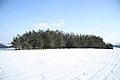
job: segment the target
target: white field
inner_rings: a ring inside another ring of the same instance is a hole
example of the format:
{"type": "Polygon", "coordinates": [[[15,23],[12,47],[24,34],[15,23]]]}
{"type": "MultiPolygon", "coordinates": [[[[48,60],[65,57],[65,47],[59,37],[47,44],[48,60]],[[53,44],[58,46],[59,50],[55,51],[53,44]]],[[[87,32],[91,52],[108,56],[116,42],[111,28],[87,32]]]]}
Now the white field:
{"type": "Polygon", "coordinates": [[[111,50],[107,49],[50,49],[46,50],[27,50],[9,51],[0,51],[0,80],[120,80],[120,49],[115,49],[111,50]]]}

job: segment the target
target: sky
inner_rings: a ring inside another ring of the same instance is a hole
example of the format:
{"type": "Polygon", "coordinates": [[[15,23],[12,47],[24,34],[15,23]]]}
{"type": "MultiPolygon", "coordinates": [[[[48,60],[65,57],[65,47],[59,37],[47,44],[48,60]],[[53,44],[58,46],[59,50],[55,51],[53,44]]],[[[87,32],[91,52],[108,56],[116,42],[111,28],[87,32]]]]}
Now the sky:
{"type": "Polygon", "coordinates": [[[61,30],[65,32],[72,32],[80,34],[87,34],[89,35],[94,34],[94,35],[102,37],[105,42],[108,43],[113,43],[120,42],[120,0],[0,0],[0,43],[10,43],[14,37],[18,34],[22,35],[23,34],[27,31],[35,30],[36,31],[40,29],[43,30],[45,30],[49,28],[51,30],[57,30],[55,29],[61,30]]]}

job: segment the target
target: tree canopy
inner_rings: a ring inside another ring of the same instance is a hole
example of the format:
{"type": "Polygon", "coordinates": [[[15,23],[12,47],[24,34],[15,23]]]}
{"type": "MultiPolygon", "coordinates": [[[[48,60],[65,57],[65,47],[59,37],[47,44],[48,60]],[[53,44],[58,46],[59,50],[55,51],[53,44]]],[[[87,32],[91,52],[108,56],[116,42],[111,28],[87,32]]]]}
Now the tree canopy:
{"type": "Polygon", "coordinates": [[[14,37],[12,42],[11,43],[13,44],[14,48],[19,49],[48,49],[63,48],[99,48],[106,49],[110,48],[111,49],[113,48],[112,44],[108,43],[105,43],[101,37],[99,36],[83,34],[84,35],[80,34],[75,34],[71,32],[72,33],[66,33],[62,31],[57,30],[53,31],[55,30],[50,30],[48,29],[44,31],[42,30],[34,31],[34,30],[27,32],[26,33],[21,35],[16,35],[18,36],[14,37]]]}

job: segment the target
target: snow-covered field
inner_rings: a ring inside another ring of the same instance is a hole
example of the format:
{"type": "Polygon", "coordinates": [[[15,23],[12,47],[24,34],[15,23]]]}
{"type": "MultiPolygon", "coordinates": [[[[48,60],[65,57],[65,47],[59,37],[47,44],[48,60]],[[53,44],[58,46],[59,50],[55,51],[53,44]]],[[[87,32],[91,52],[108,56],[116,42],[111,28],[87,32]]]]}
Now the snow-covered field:
{"type": "Polygon", "coordinates": [[[107,49],[50,49],[46,50],[30,50],[6,51],[0,51],[0,80],[120,80],[120,49],[115,49],[111,50],[107,49]]]}

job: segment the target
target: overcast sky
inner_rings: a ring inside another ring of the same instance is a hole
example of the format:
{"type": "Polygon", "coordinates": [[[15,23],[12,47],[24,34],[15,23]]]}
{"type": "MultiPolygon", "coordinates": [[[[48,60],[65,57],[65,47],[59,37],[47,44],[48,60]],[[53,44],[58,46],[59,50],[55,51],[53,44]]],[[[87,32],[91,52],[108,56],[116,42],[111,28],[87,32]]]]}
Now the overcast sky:
{"type": "Polygon", "coordinates": [[[63,31],[66,32],[71,32],[85,34],[93,34],[97,36],[100,36],[105,40],[103,41],[113,43],[120,42],[120,4],[119,0],[0,0],[0,43],[8,43],[12,41],[12,38],[18,34],[22,34],[26,32],[27,31],[34,30],[38,30],[40,29],[45,30],[48,28],[54,30],[58,29],[63,31]]]}

